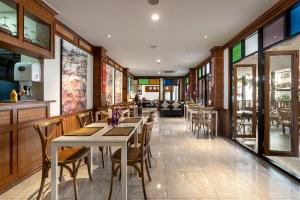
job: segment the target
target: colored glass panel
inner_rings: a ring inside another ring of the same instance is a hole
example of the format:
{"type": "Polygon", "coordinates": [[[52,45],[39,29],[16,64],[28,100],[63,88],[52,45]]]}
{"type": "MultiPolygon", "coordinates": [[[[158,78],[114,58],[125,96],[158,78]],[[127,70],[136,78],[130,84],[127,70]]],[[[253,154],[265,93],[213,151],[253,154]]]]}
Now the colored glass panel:
{"type": "Polygon", "coordinates": [[[206,66],[206,74],[210,74],[210,70],[211,72],[210,67],[210,63],[207,63],[206,66]]]}
{"type": "Polygon", "coordinates": [[[234,62],[241,59],[242,55],[242,46],[240,41],[238,44],[237,42],[237,44],[233,46],[232,51],[232,61],[234,62]]]}
{"type": "Polygon", "coordinates": [[[148,85],[149,83],[149,79],[139,79],[139,85],[148,85]]]}
{"type": "Polygon", "coordinates": [[[284,17],[280,17],[279,19],[274,22],[263,29],[263,47],[267,47],[271,45],[284,39],[284,17]]]}
{"type": "Polygon", "coordinates": [[[290,25],[290,31],[292,35],[300,32],[300,3],[296,4],[295,7],[291,10],[290,17],[290,21],[291,19],[290,23],[291,27],[290,25]]]}
{"type": "Polygon", "coordinates": [[[158,79],[150,79],[149,82],[150,85],[159,85],[160,84],[160,80],[158,79]]]}
{"type": "Polygon", "coordinates": [[[247,56],[253,53],[258,51],[258,32],[255,32],[255,33],[251,35],[245,39],[245,55],[247,56]]]}
{"type": "Polygon", "coordinates": [[[202,76],[202,69],[200,67],[198,70],[198,77],[201,78],[202,76]]]}

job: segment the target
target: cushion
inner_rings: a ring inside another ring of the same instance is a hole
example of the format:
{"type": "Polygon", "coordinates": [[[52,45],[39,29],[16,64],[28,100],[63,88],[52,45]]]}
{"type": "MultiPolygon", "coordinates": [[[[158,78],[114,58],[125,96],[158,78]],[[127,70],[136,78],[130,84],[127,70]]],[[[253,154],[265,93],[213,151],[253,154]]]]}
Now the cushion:
{"type": "Polygon", "coordinates": [[[165,101],[161,104],[162,108],[167,109],[168,108],[170,104],[165,101]]]}
{"type": "Polygon", "coordinates": [[[179,108],[181,104],[179,103],[177,102],[179,101],[176,101],[172,104],[173,108],[179,108]]]}

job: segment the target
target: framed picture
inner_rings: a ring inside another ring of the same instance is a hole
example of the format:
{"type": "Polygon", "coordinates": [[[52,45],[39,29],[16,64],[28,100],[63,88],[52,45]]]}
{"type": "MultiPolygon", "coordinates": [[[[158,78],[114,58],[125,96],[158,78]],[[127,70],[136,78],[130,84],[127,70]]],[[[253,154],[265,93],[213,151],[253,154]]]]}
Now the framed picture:
{"type": "Polygon", "coordinates": [[[61,113],[64,114],[72,113],[87,109],[87,60],[88,56],[87,53],[70,43],[62,39],[61,48],[61,113]]]}

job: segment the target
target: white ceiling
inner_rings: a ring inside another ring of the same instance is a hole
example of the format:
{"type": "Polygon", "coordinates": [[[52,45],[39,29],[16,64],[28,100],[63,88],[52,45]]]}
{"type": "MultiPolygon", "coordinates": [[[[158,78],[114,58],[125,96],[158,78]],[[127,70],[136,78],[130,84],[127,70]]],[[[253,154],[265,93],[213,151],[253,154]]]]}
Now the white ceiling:
{"type": "Polygon", "coordinates": [[[134,75],[152,75],[157,76],[159,71],[168,70],[174,70],[178,71],[174,75],[183,75],[187,73],[188,69],[198,64],[209,55],[209,51],[213,46],[222,45],[240,31],[246,26],[257,18],[279,0],[160,0],[160,4],[156,6],[148,4],[147,0],[45,0],[61,14],[58,17],[60,20],[94,45],[99,46],[103,46],[108,49],[108,55],[122,65],[129,68],[134,75]],[[152,13],[158,13],[161,19],[155,22],[151,20],[152,13]],[[150,45],[159,45],[160,49],[151,49],[150,45]],[[156,63],[157,58],[161,59],[161,64],[156,63]],[[107,38],[105,34],[111,34],[112,38],[107,38]],[[207,35],[208,39],[203,38],[207,35]]]}

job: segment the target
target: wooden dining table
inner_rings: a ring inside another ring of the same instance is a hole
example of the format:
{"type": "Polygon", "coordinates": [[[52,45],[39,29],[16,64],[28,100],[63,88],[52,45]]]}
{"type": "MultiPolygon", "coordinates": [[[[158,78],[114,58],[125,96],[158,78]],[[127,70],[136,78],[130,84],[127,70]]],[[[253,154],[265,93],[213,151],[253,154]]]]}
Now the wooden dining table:
{"type": "Polygon", "coordinates": [[[87,127],[101,127],[101,129],[91,135],[82,136],[82,135],[71,136],[65,135],[52,140],[51,147],[51,200],[58,200],[58,164],[58,149],[63,146],[82,147],[86,147],[90,148],[89,160],[91,169],[93,172],[93,165],[92,158],[93,152],[91,147],[106,146],[116,146],[121,148],[121,172],[122,170],[121,179],[121,197],[123,200],[127,200],[127,147],[128,147],[127,143],[130,138],[134,135],[135,139],[135,146],[139,145],[138,144],[138,129],[142,127],[143,123],[142,118],[122,118],[120,124],[115,127],[132,127],[132,128],[129,134],[125,136],[106,134],[114,128],[103,121],[91,123],[87,127]],[[126,119],[126,124],[121,122],[126,119]],[[128,120],[130,119],[137,119],[135,120],[128,120]]]}

